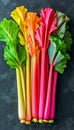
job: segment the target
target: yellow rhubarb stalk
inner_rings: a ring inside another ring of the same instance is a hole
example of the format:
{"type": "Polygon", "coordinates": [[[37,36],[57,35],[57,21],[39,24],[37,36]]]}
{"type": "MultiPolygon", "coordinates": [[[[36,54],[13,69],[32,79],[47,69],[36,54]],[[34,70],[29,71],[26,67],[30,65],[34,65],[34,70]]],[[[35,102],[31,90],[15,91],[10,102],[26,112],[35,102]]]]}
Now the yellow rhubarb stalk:
{"type": "Polygon", "coordinates": [[[24,108],[25,108],[24,104],[24,100],[23,96],[22,87],[21,81],[20,70],[18,69],[16,69],[16,73],[17,83],[17,88],[18,102],[18,115],[20,122],[25,122],[25,113],[24,108]]]}
{"type": "Polygon", "coordinates": [[[25,46],[27,56],[26,65],[26,69],[25,74],[23,70],[23,72],[25,77],[26,86],[25,93],[26,102],[25,100],[26,108],[26,123],[30,123],[30,122],[32,118],[32,116],[31,112],[32,114],[31,109],[31,77],[30,72],[31,74],[30,70],[31,72],[30,65],[30,56],[28,51],[28,47],[27,44],[28,46],[27,41],[27,33],[25,24],[25,20],[27,15],[27,9],[23,6],[19,6],[21,7],[17,7],[11,14],[11,15],[15,21],[16,21],[19,26],[20,30],[19,35],[20,43],[25,46]]]}

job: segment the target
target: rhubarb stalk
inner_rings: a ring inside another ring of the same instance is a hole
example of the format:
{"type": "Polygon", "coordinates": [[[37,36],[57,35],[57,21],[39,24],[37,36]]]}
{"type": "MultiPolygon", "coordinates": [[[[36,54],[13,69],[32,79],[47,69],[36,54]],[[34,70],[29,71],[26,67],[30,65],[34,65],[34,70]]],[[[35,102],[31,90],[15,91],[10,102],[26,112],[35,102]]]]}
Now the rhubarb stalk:
{"type": "Polygon", "coordinates": [[[51,103],[52,91],[52,85],[53,71],[53,67],[54,69],[53,64],[50,65],[49,73],[48,86],[46,100],[45,109],[44,118],[45,120],[49,120],[51,107],[51,103]],[[46,112],[49,111],[48,113],[46,112]],[[48,104],[48,102],[49,102],[49,103],[48,104]]]}
{"type": "Polygon", "coordinates": [[[24,104],[25,106],[24,101],[23,95],[22,91],[23,93],[22,89],[21,78],[19,69],[16,69],[16,73],[17,83],[17,90],[18,96],[17,94],[18,100],[18,116],[21,123],[24,122],[25,122],[25,116],[26,118],[25,112],[25,108],[24,104]]]}
{"type": "Polygon", "coordinates": [[[56,102],[56,96],[57,84],[58,76],[58,72],[55,70],[54,69],[53,79],[52,92],[51,107],[50,118],[50,120],[54,120],[55,116],[55,112],[56,108],[55,110],[56,102]]]}
{"type": "Polygon", "coordinates": [[[26,116],[26,124],[30,124],[30,122],[32,118],[32,112],[31,108],[32,106],[31,101],[32,103],[31,99],[32,101],[31,96],[31,62],[30,64],[31,60],[30,62],[30,56],[28,52],[27,54],[26,67],[26,105],[27,109],[26,116]]]}
{"type": "Polygon", "coordinates": [[[22,68],[25,66],[26,56],[25,48],[22,47],[19,43],[18,32],[19,34],[19,28],[17,24],[12,20],[3,19],[2,23],[1,21],[0,24],[0,30],[3,30],[0,33],[0,40],[5,42],[6,44],[4,48],[4,58],[8,65],[12,68],[16,68],[17,78],[17,83],[18,87],[17,85],[18,97],[19,95],[18,100],[18,111],[19,119],[21,120],[25,120],[25,101],[24,103],[25,99],[25,91],[23,91],[24,87],[24,83],[23,74],[22,68]],[[23,96],[24,94],[24,98],[23,96]]]}
{"type": "MultiPolygon", "coordinates": [[[[58,20],[57,25],[57,31],[56,29],[53,35],[57,36],[65,41],[67,45],[67,50],[69,51],[71,48],[72,40],[70,32],[68,30],[67,23],[70,19],[63,13],[58,11],[57,12],[56,11],[58,20]]],[[[52,95],[51,108],[50,120],[54,120],[55,116],[55,113],[56,109],[55,111],[56,103],[56,95],[57,85],[58,75],[58,71],[54,70],[53,79],[53,86],[51,87],[53,87],[52,91],[52,95]]]]}
{"type": "Polygon", "coordinates": [[[40,93],[39,106],[39,119],[43,119],[42,118],[44,112],[45,104],[46,96],[46,92],[47,88],[46,90],[47,86],[46,80],[47,76],[47,70],[46,72],[47,68],[48,61],[47,63],[46,60],[47,62],[46,58],[47,54],[47,50],[45,49],[46,50],[42,49],[41,52],[41,73],[40,77],[41,75],[40,82],[40,87],[41,85],[40,89],[40,93]],[[46,69],[45,69],[45,68],[46,68],[46,69]]]}
{"type": "Polygon", "coordinates": [[[19,71],[20,69],[21,81],[22,87],[23,97],[25,106],[24,110],[26,115],[26,94],[25,81],[25,75],[23,74],[23,70],[21,66],[20,65],[19,71]]]}
{"type": "Polygon", "coordinates": [[[26,93],[26,123],[29,124],[32,118],[31,105],[31,77],[30,73],[31,75],[30,61],[30,57],[28,49],[27,36],[27,32],[26,28],[25,21],[27,14],[27,9],[23,6],[19,6],[21,7],[18,7],[13,11],[11,13],[12,18],[16,21],[19,26],[20,30],[19,34],[20,44],[21,44],[25,47],[27,55],[26,66],[26,72],[23,73],[26,73],[25,79],[26,77],[25,81],[26,79],[26,91],[25,89],[26,93]]]}
{"type": "Polygon", "coordinates": [[[61,73],[63,73],[64,69],[66,66],[67,61],[70,57],[69,58],[69,54],[67,54],[66,49],[66,44],[63,42],[65,41],[63,41],[58,38],[51,36],[50,39],[50,46],[48,50],[49,56],[49,62],[50,66],[49,73],[48,88],[47,91],[46,102],[44,115],[44,119],[47,123],[47,121],[52,122],[53,122],[54,118],[51,118],[51,116],[54,117],[55,115],[55,107],[54,109],[55,105],[55,101],[56,91],[57,80],[58,72],[61,73]]]}
{"type": "Polygon", "coordinates": [[[48,72],[49,68],[47,68],[48,66],[48,61],[49,63],[48,58],[48,51],[47,51],[49,46],[49,42],[48,35],[49,37],[56,28],[57,22],[56,13],[50,8],[44,8],[46,9],[41,9],[41,15],[40,13],[41,19],[40,25],[36,32],[36,38],[39,48],[40,46],[41,54],[41,70],[40,75],[41,73],[40,84],[40,92],[39,107],[39,116],[40,122],[44,117],[44,111],[46,99],[47,84],[48,72]]]}
{"type": "Polygon", "coordinates": [[[39,103],[38,98],[38,92],[39,86],[38,88],[39,81],[38,80],[40,79],[39,72],[39,60],[38,62],[39,58],[39,54],[38,56],[39,50],[36,43],[35,36],[36,31],[39,25],[38,25],[40,20],[38,16],[36,16],[36,13],[30,12],[28,12],[26,20],[27,32],[27,39],[28,43],[29,51],[31,58],[31,78],[32,92],[32,117],[34,121],[36,121],[38,117],[38,103],[39,105],[38,101],[39,103]],[[38,81],[38,85],[37,83],[38,81]]]}

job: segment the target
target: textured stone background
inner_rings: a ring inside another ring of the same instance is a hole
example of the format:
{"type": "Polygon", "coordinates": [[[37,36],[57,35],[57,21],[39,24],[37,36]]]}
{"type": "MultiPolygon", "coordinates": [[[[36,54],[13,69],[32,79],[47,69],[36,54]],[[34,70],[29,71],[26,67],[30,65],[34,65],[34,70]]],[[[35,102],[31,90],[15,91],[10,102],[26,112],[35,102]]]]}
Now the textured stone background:
{"type": "MultiPolygon", "coordinates": [[[[74,45],[72,45],[72,51],[70,52],[71,56],[71,60],[72,61],[68,62],[68,66],[63,75],[59,75],[59,77],[57,89],[57,99],[56,112],[55,123],[51,125],[49,124],[38,124],[33,123],[29,126],[28,126],[24,124],[20,124],[17,115],[17,97],[16,92],[17,94],[16,87],[16,83],[15,70],[9,68],[6,64],[3,59],[3,53],[4,43],[0,42],[0,130],[40,130],[74,130],[74,45]]],[[[0,20],[1,20],[5,17],[10,18],[10,12],[17,6],[23,5],[27,7],[30,11],[35,11],[39,13],[41,8],[44,7],[52,7],[53,9],[61,11],[67,14],[71,19],[70,23],[69,24],[73,39],[74,41],[74,0],[0,0],[0,20]]]]}

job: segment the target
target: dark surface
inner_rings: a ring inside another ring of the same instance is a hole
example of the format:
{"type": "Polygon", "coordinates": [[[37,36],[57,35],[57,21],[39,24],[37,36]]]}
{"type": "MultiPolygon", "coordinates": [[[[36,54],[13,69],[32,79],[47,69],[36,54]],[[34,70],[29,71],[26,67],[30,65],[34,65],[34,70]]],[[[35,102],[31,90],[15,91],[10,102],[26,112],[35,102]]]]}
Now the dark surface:
{"type": "MultiPolygon", "coordinates": [[[[71,61],[69,63],[68,61],[68,66],[63,75],[59,75],[59,77],[57,89],[57,99],[55,123],[51,125],[49,124],[44,124],[32,123],[32,124],[28,126],[24,124],[20,124],[18,119],[17,112],[17,97],[16,92],[17,94],[16,87],[16,83],[15,70],[9,68],[4,61],[3,57],[3,53],[4,43],[0,42],[0,130],[40,130],[74,130],[74,45],[72,45],[71,57],[71,61]]],[[[1,20],[5,17],[9,18],[10,20],[10,12],[17,6],[23,5],[27,7],[30,11],[34,11],[38,13],[39,13],[41,8],[44,7],[50,7],[56,10],[62,11],[63,12],[67,14],[71,19],[70,23],[69,21],[70,30],[72,34],[73,39],[74,41],[74,0],[0,0],[0,20],[1,20]]]]}

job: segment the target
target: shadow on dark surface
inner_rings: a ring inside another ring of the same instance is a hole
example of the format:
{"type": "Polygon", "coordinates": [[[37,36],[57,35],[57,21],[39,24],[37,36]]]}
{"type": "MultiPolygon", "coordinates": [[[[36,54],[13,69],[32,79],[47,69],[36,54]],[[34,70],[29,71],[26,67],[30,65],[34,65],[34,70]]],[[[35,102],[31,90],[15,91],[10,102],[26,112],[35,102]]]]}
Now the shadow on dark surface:
{"type": "MultiPolygon", "coordinates": [[[[71,61],[69,61],[68,66],[63,75],[59,75],[57,90],[57,94],[56,109],[56,115],[54,124],[45,124],[33,123],[30,125],[20,124],[17,115],[17,97],[16,92],[17,94],[16,87],[16,83],[15,79],[16,79],[14,70],[9,68],[6,64],[3,59],[3,52],[4,44],[2,43],[0,43],[0,130],[74,130],[74,43],[72,46],[72,51],[70,52],[71,56],[71,61]]],[[[1,20],[5,17],[10,19],[10,12],[17,6],[23,5],[27,7],[30,11],[34,11],[38,13],[38,14],[40,13],[40,9],[44,7],[50,7],[54,9],[54,10],[58,10],[67,14],[71,19],[71,20],[69,23],[70,30],[72,34],[73,39],[74,41],[74,0],[36,0],[38,1],[34,0],[0,0],[0,20],[1,20]]]]}

